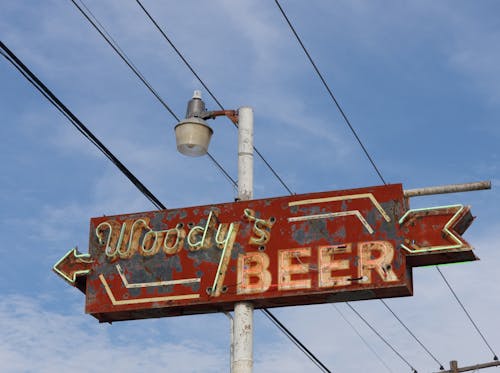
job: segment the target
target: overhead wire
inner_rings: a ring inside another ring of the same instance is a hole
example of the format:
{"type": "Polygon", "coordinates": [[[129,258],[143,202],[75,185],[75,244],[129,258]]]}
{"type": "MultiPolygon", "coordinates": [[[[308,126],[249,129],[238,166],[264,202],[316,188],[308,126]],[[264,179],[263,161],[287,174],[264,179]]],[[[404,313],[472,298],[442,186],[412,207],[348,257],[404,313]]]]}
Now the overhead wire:
{"type": "MultiPolygon", "coordinates": [[[[276,5],[305,54],[322,83],[351,131],[380,179],[385,186],[387,184],[379,169],[358,135],[344,111],[340,105],[333,92],[328,84],[308,51],[290,20],[278,0],[274,0],[276,5]]],[[[494,355],[494,360],[498,360],[497,354],[493,350],[488,342],[475,323],[463,304],[460,300],[451,286],[437,266],[435,266],[455,298],[489,349],[494,355]]],[[[398,318],[390,308],[386,305],[402,325],[409,331],[408,327],[398,318]]]]}
{"type": "Polygon", "coordinates": [[[389,343],[373,326],[356,310],[349,302],[345,302],[346,305],[367,325],[385,344],[404,362],[411,368],[414,373],[417,373],[417,370],[409,363],[407,359],[406,359],[389,343]]]}
{"type": "Polygon", "coordinates": [[[211,153],[207,151],[207,155],[210,159],[218,168],[224,177],[232,184],[233,187],[237,192],[238,188],[237,183],[234,179],[218,161],[213,157],[211,153]]]}
{"type": "MultiPolygon", "coordinates": [[[[79,132],[91,142],[123,172],[129,179],[159,210],[166,209],[166,208],[115,156],[102,143],[71,111],[40,81],[38,77],[17,58],[17,56],[0,41],[0,54],[9,62],[58,110],[62,113],[79,132]]],[[[331,372],[303,343],[266,308],[261,311],[298,347],[303,351],[308,358],[325,372],[329,373],[331,372]]]]}
{"type": "Polygon", "coordinates": [[[387,184],[381,173],[379,169],[376,165],[372,157],[363,143],[360,138],[335,96],[332,90],[324,78],[308,51],[295,29],[279,2],[275,0],[275,2],[281,13],[288,25],[301,47],[324,86],[328,93],[330,97],[339,111],[345,122],[351,131],[369,161],[379,177],[383,184],[387,184]]]}
{"type": "Polygon", "coordinates": [[[140,180],[97,138],[58,98],[54,95],[50,89],[43,84],[40,80],[5,44],[0,41],[0,47],[3,51],[2,55],[11,63],[41,94],[67,118],[74,127],[92,143],[127,177],[146,198],[152,202],[158,209],[167,209],[140,180]]]}
{"type": "MultiPolygon", "coordinates": [[[[178,56],[205,89],[220,108],[221,110],[225,110],[221,103],[212,91],[202,79],[168,36],[165,31],[161,28],[157,21],[145,7],[140,0],[136,0],[138,5],[178,56]]],[[[331,90],[322,76],[294,29],[278,2],[277,4],[284,16],[300,43],[320,77],[347,123],[356,138],[365,152],[365,153],[383,182],[386,185],[385,181],[370,155],[367,151],[353,127],[342,109],[338,103],[331,90]]],[[[268,163],[266,159],[261,155],[255,147],[254,149],[270,169],[280,182],[287,190],[290,194],[294,194],[286,184],[268,163]]]]}
{"type": "Polygon", "coordinates": [[[162,99],[158,92],[153,88],[149,82],[134,64],[130,60],[129,58],[117,44],[102,25],[88,8],[82,0],[81,3],[92,17],[93,21],[90,17],[78,4],[75,0],[70,0],[86,19],[91,23],[101,36],[105,39],[108,44],[120,57],[133,72],[142,82],[150,91],[171,115],[178,121],[180,120],[179,118],[166,102],[162,99]]]}
{"type": "MultiPolygon", "coordinates": [[[[334,95],[331,89],[318,68],[281,6],[277,0],[275,2],[292,31],[322,82],[354,136],[379,177],[384,184],[387,184],[376,164],[350,122],[350,121],[334,95]]],[[[135,0],[146,15],[188,68],[217,104],[221,110],[225,109],[218,99],[189,63],[184,56],[166,34],[148,10],[144,6],[140,0],[135,0]]],[[[430,351],[415,335],[386,303],[381,300],[384,305],[408,332],[431,357],[435,361],[439,364],[441,370],[445,369],[439,361],[430,351]]],[[[258,150],[254,147],[255,151],[262,159],[281,183],[291,195],[293,193],[258,150]]],[[[488,343],[488,347],[491,349],[488,343]]],[[[464,309],[466,313],[468,312],[464,309]]]]}
{"type": "MultiPolygon", "coordinates": [[[[302,41],[295,28],[286,14],[279,2],[275,0],[277,6],[289,27],[311,64],[327,91],[343,118],[345,122],[351,131],[380,179],[385,186],[387,184],[379,169],[351,123],[335,96],[332,90],[328,84],[302,41]]],[[[409,333],[416,339],[418,343],[422,345],[426,351],[429,351],[415,336],[410,330],[386,303],[384,304],[409,333]]],[[[430,354],[436,361],[434,355],[430,354]]],[[[438,363],[442,368],[442,363],[438,363]]]]}
{"type": "MultiPolygon", "coordinates": [[[[139,0],[136,0],[137,3],[156,28],[192,73],[217,104],[221,110],[226,110],[222,104],[212,91],[201,78],[184,56],[175,45],[151,14],[139,0]]],[[[305,353],[307,357],[313,361],[321,369],[325,369],[329,372],[328,368],[311,352],[271,313],[268,309],[265,308],[261,310],[277,327],[281,329],[294,344],[305,353]]],[[[256,147],[254,146],[254,150],[264,162],[273,174],[287,191],[292,195],[294,194],[292,191],[256,147]]],[[[232,122],[236,127],[238,127],[236,123],[232,122]]]]}
{"type": "MultiPolygon", "coordinates": [[[[59,107],[45,91],[41,89],[31,77],[10,57],[3,50],[3,48],[8,48],[4,45],[0,45],[0,53],[8,62],[12,64],[15,69],[21,74],[23,75],[26,80],[34,86],[52,105],[64,116],[74,125],[75,123],[70,116],[59,107]]],[[[85,133],[79,127],[75,126],[75,128],[93,144],[96,146],[99,146],[94,142],[85,133]]]]}
{"type": "MultiPolygon", "coordinates": [[[[106,41],[136,75],[160,101],[174,117],[176,120],[180,120],[153,88],[131,61],[110,35],[101,23],[97,19],[89,9],[84,5],[83,1],[80,1],[91,16],[87,15],[85,11],[73,0],[70,0],[106,41]]],[[[217,165],[226,178],[231,181],[232,184],[236,186],[237,184],[219,163],[215,159],[212,155],[208,154],[209,158],[217,165]]],[[[283,326],[279,328],[289,339],[295,342],[299,340],[286,328],[280,323],[283,326]]],[[[317,362],[322,365],[322,363],[313,355],[306,354],[309,358],[313,358],[317,362]]],[[[273,317],[271,313],[266,309],[265,309],[270,317],[273,317]]],[[[263,159],[266,163],[268,162],[264,159],[263,159]]]]}
{"type": "MultiPolygon", "coordinates": [[[[375,162],[360,138],[335,96],[332,90],[324,78],[285,12],[278,1],[274,0],[276,4],[314,69],[342,116],[351,131],[383,184],[387,184],[375,162]]],[[[146,15],[188,68],[202,85],[219,107],[224,110],[223,106],[217,98],[197,73],[179,50],[159,25],[152,15],[144,6],[140,0],[135,0],[146,15]]],[[[381,299],[384,305],[398,321],[439,366],[441,371],[444,369],[443,365],[416,336],[388,305],[388,304],[381,299]]],[[[448,286],[478,332],[494,355],[495,361],[497,357],[493,350],[463,305],[460,301],[451,287],[444,277],[444,275],[440,272],[448,286]]],[[[255,151],[262,159],[285,188],[291,195],[293,193],[258,150],[254,147],[255,151]]]]}
{"type": "Polygon", "coordinates": [[[382,358],[368,342],[360,333],[356,328],[347,318],[340,310],[338,306],[336,304],[332,304],[332,305],[340,315],[342,318],[351,328],[355,332],[365,345],[376,357],[387,370],[388,371],[392,373],[393,372],[387,364],[382,358]]]}
{"type": "Polygon", "coordinates": [[[493,355],[493,360],[498,361],[498,357],[497,355],[473,319],[456,293],[451,285],[438,266],[435,266],[435,267],[457,302],[465,313],[477,332],[481,337],[484,342],[487,346],[493,355]]]}
{"type": "MultiPolygon", "coordinates": [[[[363,149],[366,155],[374,167],[382,181],[385,185],[385,181],[380,173],[373,160],[362,143],[346,116],[342,109],[335,98],[332,92],[329,88],[316,65],[305,48],[302,42],[298,36],[279,3],[275,0],[276,3],[298,40],[316,71],[319,75],[323,83],[329,92],[332,99],[333,99],[346,122],[363,149]]],[[[161,98],[135,66],[131,62],[126,56],[120,48],[115,48],[113,44],[102,33],[75,2],[74,0],[71,0],[75,5],[94,26],[99,32],[120,56],[124,61],[134,72],[155,96],[176,119],[176,120],[180,120],[175,114],[161,98]]],[[[483,340],[494,355],[496,361],[498,358],[491,347],[459,299],[440,270],[436,267],[464,311],[467,315],[474,326],[483,339],[483,340]]],[[[226,178],[231,181],[233,185],[237,184],[218,162],[209,154],[209,158],[213,161],[226,178]]],[[[204,83],[185,60],[183,57],[183,61],[187,64],[203,86],[204,86],[217,104],[222,108],[223,108],[219,101],[217,99],[204,83]]],[[[282,180],[275,172],[262,155],[258,153],[278,179],[292,195],[291,191],[282,180]]],[[[45,94],[29,79],[28,79],[51,103],[57,107],[50,97],[45,94]]],[[[71,119],[71,116],[57,108],[75,125],[74,119],[71,119]]],[[[148,197],[158,208],[166,208],[161,203],[157,206],[158,201],[152,200],[148,197]]],[[[394,315],[410,333],[414,336],[411,332],[391,310],[394,315]]],[[[85,131],[79,131],[83,134],[98,147],[98,143],[95,143],[85,135],[85,131]]],[[[147,14],[149,14],[138,0],[136,0],[147,14]]],[[[104,152],[104,153],[109,159],[113,161],[113,158],[109,156],[104,152]]],[[[150,17],[158,29],[160,29],[154,20],[150,17]]],[[[130,177],[128,178],[139,188],[140,188],[130,177]]],[[[86,6],[82,3],[85,8],[91,13],[86,6]]],[[[176,50],[181,57],[182,55],[176,50]]],[[[429,352],[423,345],[422,346],[429,352]]],[[[175,48],[175,46],[171,45],[175,48]]],[[[23,74],[27,78],[25,74],[23,74]]]]}
{"type": "Polygon", "coordinates": [[[439,366],[440,371],[445,369],[443,365],[435,356],[416,336],[406,325],[394,311],[389,306],[383,299],[379,299],[380,301],[398,321],[413,338],[426,352],[439,366]]]}
{"type": "Polygon", "coordinates": [[[260,310],[267,318],[285,334],[291,336],[291,340],[310,360],[319,368],[324,372],[331,373],[331,371],[311,352],[300,340],[295,337],[292,332],[282,324],[266,307],[260,310]]]}
{"type": "MultiPolygon", "coordinates": [[[[215,95],[209,88],[194,69],[184,56],[175,45],[160,26],[148,10],[144,6],[139,0],[136,0],[137,3],[159,32],[172,48],[196,78],[209,94],[219,107],[222,111],[226,109],[224,107],[215,95]]],[[[291,195],[295,194],[292,191],[282,178],[257,148],[253,146],[255,152],[264,163],[279,182],[291,195]]],[[[238,126],[236,122],[230,121],[236,127],[238,126]]]]}
{"type": "MultiPolygon", "coordinates": [[[[77,1],[73,0],[70,0],[80,12],[95,29],[107,43],[118,55],[147,88],[163,106],[174,118],[178,123],[180,119],[176,114],[153,87],[131,60],[128,56],[119,46],[106,29],[85,4],[84,2],[80,0],[82,7],[78,5],[77,1]],[[83,6],[86,11],[82,8],[83,6]]],[[[216,165],[218,169],[232,184],[234,187],[238,186],[236,182],[214,157],[207,151],[210,160],[216,165]]]]}

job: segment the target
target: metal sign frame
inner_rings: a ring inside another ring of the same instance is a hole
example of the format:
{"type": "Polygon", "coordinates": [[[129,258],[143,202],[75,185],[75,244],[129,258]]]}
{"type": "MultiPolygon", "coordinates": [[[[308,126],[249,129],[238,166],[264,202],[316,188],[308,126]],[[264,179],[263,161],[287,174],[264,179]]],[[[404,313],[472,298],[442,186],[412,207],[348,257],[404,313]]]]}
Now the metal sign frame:
{"type": "Polygon", "coordinates": [[[71,251],[53,267],[65,280],[80,288],[86,295],[86,311],[102,322],[233,310],[234,302],[251,301],[255,308],[298,305],[412,295],[412,267],[476,259],[470,245],[460,236],[473,220],[468,207],[460,205],[410,210],[400,184],[334,191],[196,207],[91,218],[89,254],[80,254],[75,250],[71,251]]]}

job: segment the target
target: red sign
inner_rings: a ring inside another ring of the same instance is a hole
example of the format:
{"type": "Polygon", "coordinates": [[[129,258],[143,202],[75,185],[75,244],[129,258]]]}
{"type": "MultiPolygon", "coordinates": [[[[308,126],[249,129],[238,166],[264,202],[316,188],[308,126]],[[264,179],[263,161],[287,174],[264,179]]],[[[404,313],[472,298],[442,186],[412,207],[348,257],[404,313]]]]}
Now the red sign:
{"type": "Polygon", "coordinates": [[[359,189],[318,193],[188,208],[91,218],[89,255],[80,254],[74,249],[55,265],[54,270],[86,294],[86,311],[102,322],[233,310],[236,301],[250,300],[256,308],[308,304],[412,295],[411,267],[476,259],[470,246],[461,236],[472,220],[469,208],[460,205],[414,210],[408,210],[401,184],[359,189]]]}

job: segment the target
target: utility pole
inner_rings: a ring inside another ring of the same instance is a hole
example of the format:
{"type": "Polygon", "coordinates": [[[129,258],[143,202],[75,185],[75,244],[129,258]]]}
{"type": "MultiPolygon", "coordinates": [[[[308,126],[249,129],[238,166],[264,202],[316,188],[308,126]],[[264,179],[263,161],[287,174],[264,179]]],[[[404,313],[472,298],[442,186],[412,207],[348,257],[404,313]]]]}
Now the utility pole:
{"type": "Polygon", "coordinates": [[[435,373],[455,373],[473,371],[481,369],[483,369],[491,367],[500,366],[500,361],[496,360],[492,362],[484,363],[471,366],[463,367],[458,367],[458,362],[455,360],[451,361],[450,362],[450,370],[443,371],[437,372],[435,373]]]}
{"type": "MultiPolygon", "coordinates": [[[[235,373],[251,373],[253,370],[253,304],[249,302],[239,302],[235,304],[234,311],[233,336],[233,354],[232,371],[235,373]]],[[[249,107],[241,107],[238,113],[238,198],[241,200],[251,200],[253,197],[253,110],[249,107]]]]}
{"type": "MultiPolygon", "coordinates": [[[[232,110],[207,111],[199,90],[194,92],[193,97],[188,103],[186,118],[178,123],[175,127],[177,149],[183,154],[190,156],[201,156],[207,153],[213,130],[204,120],[213,119],[219,116],[226,116],[238,126],[238,200],[247,201],[253,199],[253,139],[254,135],[253,116],[253,109],[249,107],[241,107],[237,112],[232,110]]],[[[235,302],[233,318],[229,313],[225,313],[231,321],[231,373],[252,373],[253,367],[253,313],[254,307],[252,303],[247,301],[235,302]]]]}

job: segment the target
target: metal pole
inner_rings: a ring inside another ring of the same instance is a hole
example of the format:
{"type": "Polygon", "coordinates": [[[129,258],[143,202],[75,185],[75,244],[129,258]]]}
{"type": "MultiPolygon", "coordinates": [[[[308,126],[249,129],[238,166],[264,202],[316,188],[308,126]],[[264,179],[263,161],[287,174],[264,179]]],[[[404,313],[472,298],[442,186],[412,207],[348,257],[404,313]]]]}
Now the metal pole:
{"type": "Polygon", "coordinates": [[[229,312],[225,312],[226,317],[229,319],[230,323],[230,373],[233,373],[233,369],[234,351],[234,320],[232,316],[229,312]]]}
{"type": "MultiPolygon", "coordinates": [[[[232,369],[233,373],[251,373],[253,370],[253,304],[249,302],[239,302],[235,304],[234,312],[233,339],[234,343],[232,369]]],[[[241,107],[238,113],[238,198],[241,200],[249,200],[253,198],[253,110],[249,107],[241,107]]]]}
{"type": "Polygon", "coordinates": [[[253,198],[253,110],[249,107],[241,107],[238,112],[238,198],[241,200],[249,200],[253,198]]]}
{"type": "Polygon", "coordinates": [[[414,189],[404,190],[404,196],[408,198],[413,197],[428,195],[451,193],[463,192],[480,190],[491,189],[491,181],[482,181],[480,182],[476,182],[460,184],[454,184],[439,186],[420,188],[414,189]]]}

